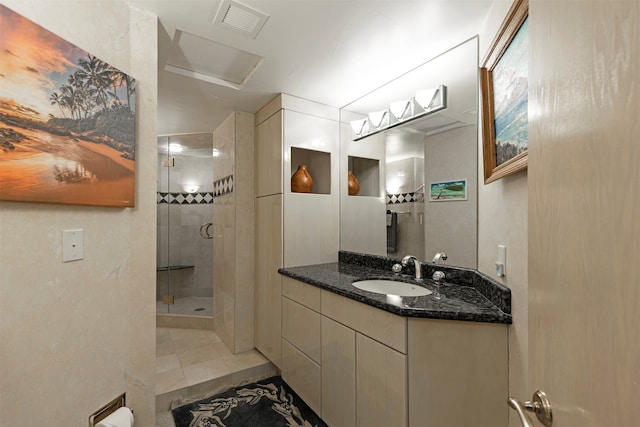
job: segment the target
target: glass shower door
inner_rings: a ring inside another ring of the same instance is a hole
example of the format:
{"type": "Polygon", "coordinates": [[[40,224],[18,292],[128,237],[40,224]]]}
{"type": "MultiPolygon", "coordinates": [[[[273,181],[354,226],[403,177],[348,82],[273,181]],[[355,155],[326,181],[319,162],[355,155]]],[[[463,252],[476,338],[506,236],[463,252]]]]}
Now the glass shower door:
{"type": "Polygon", "coordinates": [[[158,197],[157,302],[157,313],[202,316],[213,316],[213,241],[210,237],[213,214],[213,178],[212,133],[159,137],[158,142],[158,197]]]}

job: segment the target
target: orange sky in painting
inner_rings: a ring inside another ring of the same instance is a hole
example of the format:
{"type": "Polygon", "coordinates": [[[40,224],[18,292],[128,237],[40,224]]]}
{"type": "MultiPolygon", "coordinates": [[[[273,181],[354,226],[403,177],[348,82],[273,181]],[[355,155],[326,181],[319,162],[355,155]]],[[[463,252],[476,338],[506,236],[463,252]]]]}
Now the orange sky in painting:
{"type": "Polygon", "coordinates": [[[52,92],[57,91],[62,84],[66,83],[69,73],[72,73],[79,58],[86,56],[86,52],[5,7],[0,4],[0,112],[46,121],[50,113],[61,117],[60,109],[55,105],[51,105],[49,98],[52,92]]]}

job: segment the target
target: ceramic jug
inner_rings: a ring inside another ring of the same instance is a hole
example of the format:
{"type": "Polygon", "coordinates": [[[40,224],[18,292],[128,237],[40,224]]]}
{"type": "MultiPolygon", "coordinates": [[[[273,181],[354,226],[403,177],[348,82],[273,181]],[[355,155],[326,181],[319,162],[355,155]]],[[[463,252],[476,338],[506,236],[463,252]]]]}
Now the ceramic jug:
{"type": "Polygon", "coordinates": [[[349,170],[348,173],[348,194],[351,195],[356,195],[358,194],[360,189],[360,185],[358,179],[353,175],[353,171],[349,170]]]}
{"type": "Polygon", "coordinates": [[[311,193],[313,186],[313,180],[307,169],[307,165],[299,165],[296,171],[291,178],[291,192],[307,193],[311,193]]]}

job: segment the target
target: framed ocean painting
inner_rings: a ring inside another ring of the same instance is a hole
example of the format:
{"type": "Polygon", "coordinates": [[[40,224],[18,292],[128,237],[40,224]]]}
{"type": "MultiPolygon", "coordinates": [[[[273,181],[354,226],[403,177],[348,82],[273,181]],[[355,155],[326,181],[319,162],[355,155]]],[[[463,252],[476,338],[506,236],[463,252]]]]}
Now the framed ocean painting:
{"type": "Polygon", "coordinates": [[[458,201],[467,200],[467,179],[458,179],[460,180],[438,182],[430,183],[429,188],[429,201],[458,201]]]}
{"type": "Polygon", "coordinates": [[[126,207],[134,207],[135,180],[135,80],[130,76],[0,4],[0,200],[11,201],[126,207]]]}
{"type": "Polygon", "coordinates": [[[489,50],[480,70],[480,80],[482,96],[483,148],[484,180],[485,184],[527,168],[528,127],[528,0],[516,0],[509,12],[489,50]]]}

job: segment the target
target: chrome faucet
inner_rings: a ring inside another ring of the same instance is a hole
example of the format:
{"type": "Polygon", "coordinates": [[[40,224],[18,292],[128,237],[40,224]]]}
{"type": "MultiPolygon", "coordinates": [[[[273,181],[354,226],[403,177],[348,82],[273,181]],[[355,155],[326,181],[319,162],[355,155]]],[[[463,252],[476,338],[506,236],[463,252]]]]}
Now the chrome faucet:
{"type": "Polygon", "coordinates": [[[444,261],[447,260],[447,256],[446,253],[442,252],[437,252],[433,258],[432,262],[437,264],[439,260],[440,261],[444,261]]]}
{"type": "Polygon", "coordinates": [[[417,279],[421,279],[422,275],[421,269],[421,265],[419,261],[415,256],[411,255],[407,255],[402,259],[401,263],[403,267],[406,267],[411,260],[413,260],[415,269],[415,278],[417,279]]]}

